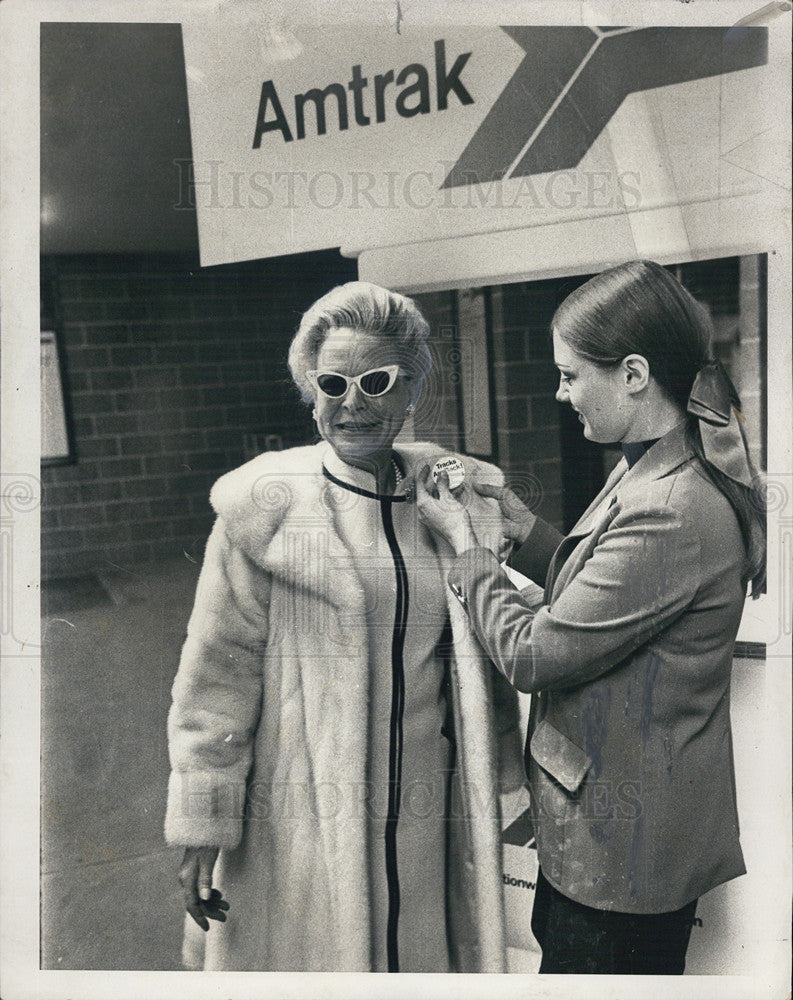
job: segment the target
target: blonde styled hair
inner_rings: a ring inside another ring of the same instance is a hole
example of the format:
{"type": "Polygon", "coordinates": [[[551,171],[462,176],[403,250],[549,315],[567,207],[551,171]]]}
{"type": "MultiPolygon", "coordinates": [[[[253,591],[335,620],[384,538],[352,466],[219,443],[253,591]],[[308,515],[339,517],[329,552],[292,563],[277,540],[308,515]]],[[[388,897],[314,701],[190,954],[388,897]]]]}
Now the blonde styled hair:
{"type": "Polygon", "coordinates": [[[305,312],[289,348],[288,362],[292,377],[305,402],[312,403],[315,398],[315,390],[304,373],[315,368],[317,355],[329,332],[334,329],[347,328],[382,338],[384,344],[397,345],[400,358],[400,365],[415,382],[414,399],[420,394],[421,384],[431,367],[431,354],[427,344],[429,325],[412,299],[369,282],[353,281],[334,288],[319,299],[305,312]]]}

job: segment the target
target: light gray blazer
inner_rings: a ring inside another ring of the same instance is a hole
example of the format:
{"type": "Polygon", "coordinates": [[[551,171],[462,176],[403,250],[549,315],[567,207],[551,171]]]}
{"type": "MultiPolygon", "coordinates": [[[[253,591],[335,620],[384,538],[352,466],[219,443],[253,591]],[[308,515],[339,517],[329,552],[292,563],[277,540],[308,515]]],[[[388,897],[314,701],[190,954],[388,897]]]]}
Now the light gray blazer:
{"type": "Polygon", "coordinates": [[[599,495],[554,554],[546,583],[545,604],[539,610],[511,584],[489,551],[475,548],[459,556],[449,574],[449,583],[467,609],[473,627],[492,660],[517,689],[534,694],[526,753],[540,866],[547,879],[566,896],[592,907],[634,913],[674,911],[714,886],[746,872],[739,842],[730,720],[730,682],[733,648],[746,593],[742,580],[745,552],[735,512],[723,494],[710,482],[686,442],[682,423],[653,445],[631,469],[621,460],[599,495]]]}

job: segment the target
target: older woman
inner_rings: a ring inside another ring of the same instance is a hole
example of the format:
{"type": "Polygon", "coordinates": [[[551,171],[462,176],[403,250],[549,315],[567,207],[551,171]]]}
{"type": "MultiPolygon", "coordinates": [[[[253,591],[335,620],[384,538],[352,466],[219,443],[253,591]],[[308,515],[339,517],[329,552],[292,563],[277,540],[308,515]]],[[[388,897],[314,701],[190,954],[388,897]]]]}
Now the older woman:
{"type": "MultiPolygon", "coordinates": [[[[746,451],[734,388],[711,355],[708,314],[662,266],[639,260],[603,273],[576,290],[558,309],[552,324],[555,363],[561,375],[557,398],[575,408],[590,441],[621,443],[625,456],[550,562],[543,606],[536,606],[513,587],[490,552],[479,546],[465,507],[442,490],[436,501],[420,482],[419,506],[426,521],[458,554],[448,578],[492,660],[517,689],[534,694],[526,753],[540,868],[532,925],[543,952],[541,972],[681,974],[698,896],[745,871],[739,839],[730,724],[730,681],[733,647],[750,581],[756,592],[762,584],[764,560],[763,500],[746,451]]],[[[534,521],[509,494],[503,500],[511,537],[520,543],[534,521]]]]}
{"type": "MultiPolygon", "coordinates": [[[[402,484],[440,451],[428,443],[395,444],[395,439],[418,400],[430,362],[426,322],[412,301],[371,284],[354,282],[330,291],[305,313],[289,352],[289,364],[296,384],[313,409],[321,443],[263,455],[221,478],[210,494],[217,516],[206,554],[173,695],[169,726],[172,767],[166,823],[167,840],[186,847],[180,875],[188,913],[207,934],[205,967],[214,969],[444,972],[454,967],[504,971],[493,680],[499,677],[490,669],[455,602],[448,606],[443,582],[448,548],[436,544],[407,499],[402,484]]],[[[505,750],[517,748],[513,692],[501,682],[499,714],[505,750]]],[[[473,518],[501,538],[501,517],[495,500],[481,500],[473,518]]],[[[466,469],[499,479],[497,470],[465,458],[466,469]]]]}

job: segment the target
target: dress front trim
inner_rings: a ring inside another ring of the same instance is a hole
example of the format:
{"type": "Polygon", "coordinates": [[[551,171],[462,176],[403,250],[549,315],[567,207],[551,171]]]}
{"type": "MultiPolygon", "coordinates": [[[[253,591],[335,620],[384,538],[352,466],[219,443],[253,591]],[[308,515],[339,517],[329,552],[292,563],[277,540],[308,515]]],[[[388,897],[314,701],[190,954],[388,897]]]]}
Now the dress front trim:
{"type": "Polygon", "coordinates": [[[336,485],[359,495],[379,501],[383,530],[393,559],[396,582],[396,603],[391,645],[392,686],[389,737],[388,807],[385,828],[385,866],[388,889],[388,907],[386,939],[388,972],[399,972],[399,951],[398,944],[400,901],[400,889],[397,844],[397,831],[401,806],[403,747],[403,730],[405,699],[404,651],[409,605],[408,574],[395,532],[391,503],[407,501],[406,495],[379,494],[349,483],[335,476],[323,465],[323,475],[336,485]]]}

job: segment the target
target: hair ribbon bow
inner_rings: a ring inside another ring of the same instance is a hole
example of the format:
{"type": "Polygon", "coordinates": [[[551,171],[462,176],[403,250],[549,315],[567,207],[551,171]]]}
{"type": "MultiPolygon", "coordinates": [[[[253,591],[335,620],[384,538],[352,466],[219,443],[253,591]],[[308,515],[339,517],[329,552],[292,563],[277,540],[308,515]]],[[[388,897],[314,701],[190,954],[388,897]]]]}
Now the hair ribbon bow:
{"type": "Polygon", "coordinates": [[[730,478],[748,487],[752,486],[753,480],[744,438],[738,422],[744,419],[740,411],[740,399],[732,383],[720,362],[715,360],[703,366],[697,375],[689,396],[687,412],[698,418],[705,457],[708,462],[730,478]]]}

